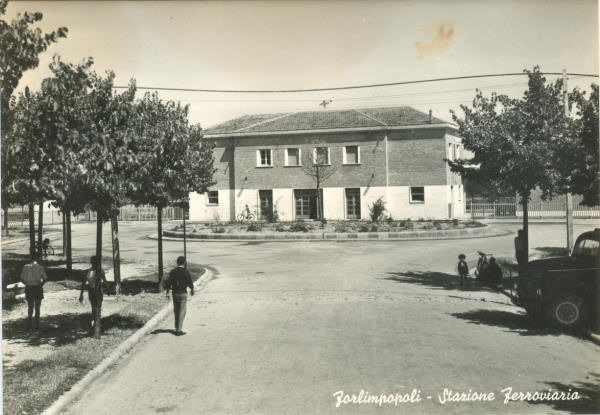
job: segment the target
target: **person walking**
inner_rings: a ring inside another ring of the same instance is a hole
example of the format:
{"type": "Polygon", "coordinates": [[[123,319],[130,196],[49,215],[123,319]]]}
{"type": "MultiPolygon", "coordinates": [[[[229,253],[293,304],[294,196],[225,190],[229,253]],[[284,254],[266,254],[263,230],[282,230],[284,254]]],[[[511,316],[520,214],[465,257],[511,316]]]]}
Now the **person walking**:
{"type": "Polygon", "coordinates": [[[177,267],[172,270],[169,275],[164,284],[166,292],[166,297],[169,298],[169,291],[172,290],[175,324],[175,335],[179,336],[187,334],[182,331],[183,322],[186,314],[187,292],[187,288],[190,287],[190,294],[194,296],[194,286],[189,272],[185,267],[186,262],[184,256],[179,256],[177,259],[177,267]]]}
{"type": "Polygon", "coordinates": [[[33,254],[31,262],[25,265],[24,266],[20,275],[20,279],[25,285],[25,295],[28,306],[27,330],[31,330],[33,313],[35,309],[35,329],[39,329],[40,311],[42,299],[44,298],[43,293],[43,286],[47,280],[47,275],[43,266],[38,263],[39,258],[37,254],[33,254]]]}
{"type": "Polygon", "coordinates": [[[86,273],[85,277],[82,282],[79,302],[83,303],[83,293],[86,285],[88,289],[88,296],[92,309],[92,319],[90,333],[94,333],[94,337],[99,338],[101,334],[101,310],[103,299],[103,292],[102,288],[104,283],[106,283],[106,277],[104,272],[101,267],[100,262],[97,256],[92,256],[90,260],[91,268],[86,273]]]}

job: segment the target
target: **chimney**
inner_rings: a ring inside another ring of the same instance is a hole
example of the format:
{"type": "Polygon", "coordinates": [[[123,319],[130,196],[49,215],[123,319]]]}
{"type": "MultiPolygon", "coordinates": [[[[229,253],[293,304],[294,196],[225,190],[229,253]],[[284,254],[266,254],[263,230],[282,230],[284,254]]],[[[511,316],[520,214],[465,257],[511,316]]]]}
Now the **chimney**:
{"type": "Polygon", "coordinates": [[[428,118],[428,123],[431,124],[432,122],[432,111],[430,108],[428,118]]]}

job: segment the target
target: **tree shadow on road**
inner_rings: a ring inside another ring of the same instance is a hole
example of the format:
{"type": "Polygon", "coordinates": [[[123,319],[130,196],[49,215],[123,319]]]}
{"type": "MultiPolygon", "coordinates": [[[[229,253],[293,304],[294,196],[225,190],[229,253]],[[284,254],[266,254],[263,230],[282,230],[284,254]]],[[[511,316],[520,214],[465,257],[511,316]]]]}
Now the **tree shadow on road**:
{"type": "MultiPolygon", "coordinates": [[[[45,344],[49,344],[55,346],[61,346],[73,343],[82,338],[90,336],[91,320],[91,313],[65,313],[65,314],[45,316],[40,318],[39,330],[29,331],[26,326],[26,318],[7,321],[3,323],[3,340],[9,340],[16,341],[24,345],[33,346],[45,344]]],[[[107,332],[114,328],[125,329],[137,329],[143,326],[144,322],[137,318],[132,316],[123,316],[116,314],[112,314],[101,319],[102,332],[107,332]]]]}
{"type": "Polygon", "coordinates": [[[552,328],[546,327],[540,322],[535,320],[523,312],[514,312],[499,310],[480,309],[459,313],[450,313],[451,316],[468,321],[472,324],[476,324],[500,327],[508,329],[508,331],[517,333],[524,336],[552,336],[567,335],[582,339],[587,340],[588,336],[584,333],[572,332],[565,332],[552,328]]]}
{"type": "Polygon", "coordinates": [[[439,289],[478,292],[494,292],[495,290],[484,286],[472,278],[466,280],[463,288],[461,288],[460,277],[455,275],[437,272],[409,272],[388,272],[389,277],[383,279],[404,283],[416,284],[439,289]]]}
{"type": "Polygon", "coordinates": [[[545,382],[553,391],[568,392],[571,390],[571,394],[576,391],[580,394],[580,399],[574,400],[540,401],[530,401],[529,403],[533,405],[538,404],[551,405],[555,411],[565,411],[569,413],[586,414],[596,414],[600,413],[600,374],[592,372],[586,376],[586,381],[582,381],[571,384],[567,384],[559,382],[545,382]]]}

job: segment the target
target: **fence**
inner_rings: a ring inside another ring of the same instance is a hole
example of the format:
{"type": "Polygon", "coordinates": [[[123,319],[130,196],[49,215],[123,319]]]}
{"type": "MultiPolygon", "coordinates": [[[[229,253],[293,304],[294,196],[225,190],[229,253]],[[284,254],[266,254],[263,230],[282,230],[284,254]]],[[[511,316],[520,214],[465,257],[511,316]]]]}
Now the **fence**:
{"type": "MultiPolygon", "coordinates": [[[[517,203],[494,202],[482,203],[467,202],[466,207],[466,213],[473,218],[515,218],[523,216],[523,209],[521,204],[517,203]]],[[[566,210],[564,201],[555,200],[546,202],[533,202],[528,204],[528,218],[560,218],[566,216],[566,210]]],[[[600,206],[594,206],[590,207],[584,206],[574,206],[573,211],[573,217],[582,218],[600,218],[600,206]]]]}
{"type": "MultiPolygon", "coordinates": [[[[125,206],[120,209],[118,218],[122,221],[153,221],[157,220],[157,209],[153,207],[146,207],[125,206]]],[[[27,206],[7,209],[8,228],[15,227],[28,226],[29,211],[27,206]]],[[[57,210],[45,209],[43,213],[43,221],[44,225],[49,225],[62,224],[62,213],[57,210]]],[[[162,216],[163,220],[183,220],[183,209],[176,207],[168,207],[163,209],[162,216]]],[[[89,211],[82,214],[72,216],[72,222],[87,222],[96,220],[96,212],[89,211]]],[[[34,206],[34,222],[37,227],[38,221],[38,207],[34,206]]],[[[2,209],[2,227],[4,224],[4,216],[5,212],[2,209]]],[[[186,220],[188,215],[186,211],[186,220]]]]}

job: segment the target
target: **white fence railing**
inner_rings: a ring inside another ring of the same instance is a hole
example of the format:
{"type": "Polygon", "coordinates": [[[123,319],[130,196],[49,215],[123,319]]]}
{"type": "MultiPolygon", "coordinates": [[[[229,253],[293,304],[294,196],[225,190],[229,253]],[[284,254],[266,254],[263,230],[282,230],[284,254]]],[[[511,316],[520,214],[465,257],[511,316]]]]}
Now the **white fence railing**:
{"type": "MultiPolygon", "coordinates": [[[[514,218],[523,216],[523,210],[522,205],[517,203],[493,202],[488,203],[474,202],[467,202],[466,207],[466,213],[473,218],[514,218]]],[[[565,203],[558,201],[553,201],[549,202],[534,202],[528,204],[528,216],[531,218],[555,218],[566,217],[566,212],[565,203]]],[[[600,218],[600,206],[574,206],[573,211],[573,216],[581,218],[600,218]]]]}

